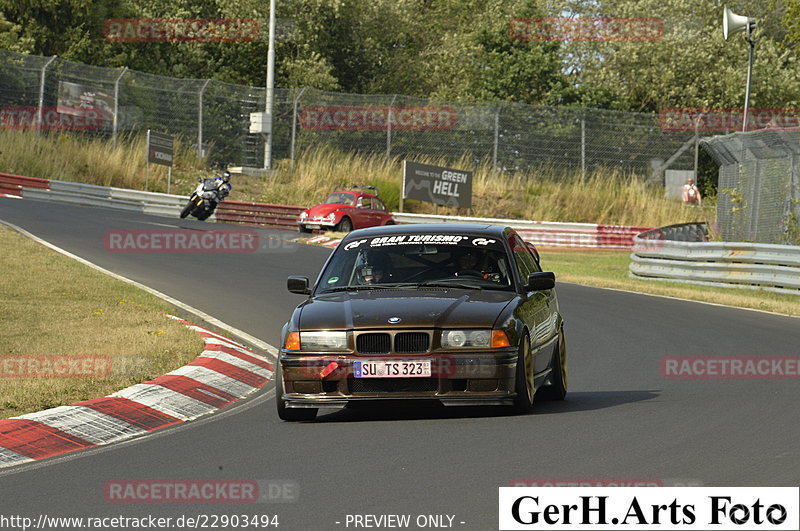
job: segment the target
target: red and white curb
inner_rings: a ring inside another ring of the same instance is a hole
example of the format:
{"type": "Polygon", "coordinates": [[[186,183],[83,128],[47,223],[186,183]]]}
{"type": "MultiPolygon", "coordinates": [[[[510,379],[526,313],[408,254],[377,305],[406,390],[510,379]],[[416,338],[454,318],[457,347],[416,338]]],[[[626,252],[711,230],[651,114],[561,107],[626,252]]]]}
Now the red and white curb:
{"type": "Polygon", "coordinates": [[[332,238],[328,236],[318,235],[310,238],[304,242],[307,244],[309,244],[325,246],[331,248],[336,247],[342,239],[340,238],[332,238]]]}
{"type": "Polygon", "coordinates": [[[108,396],[75,403],[0,421],[0,468],[56,456],[79,450],[118,442],[218,411],[262,387],[273,377],[273,365],[267,358],[225,337],[181,319],[174,318],[200,334],[205,343],[205,349],[195,360],[182,367],[155,379],[131,386],[108,396]]]}

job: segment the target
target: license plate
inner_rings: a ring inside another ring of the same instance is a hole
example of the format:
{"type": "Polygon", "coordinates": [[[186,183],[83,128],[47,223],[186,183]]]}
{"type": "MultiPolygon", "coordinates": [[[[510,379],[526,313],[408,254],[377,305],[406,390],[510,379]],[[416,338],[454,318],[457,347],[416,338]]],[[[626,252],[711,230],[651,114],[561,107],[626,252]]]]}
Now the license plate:
{"type": "Polygon", "coordinates": [[[366,378],[431,377],[431,360],[407,361],[400,361],[370,360],[368,361],[355,361],[353,365],[355,378],[366,378]]]}
{"type": "Polygon", "coordinates": [[[312,230],[320,229],[321,227],[320,225],[316,224],[307,224],[306,227],[308,229],[314,229],[312,230]]]}

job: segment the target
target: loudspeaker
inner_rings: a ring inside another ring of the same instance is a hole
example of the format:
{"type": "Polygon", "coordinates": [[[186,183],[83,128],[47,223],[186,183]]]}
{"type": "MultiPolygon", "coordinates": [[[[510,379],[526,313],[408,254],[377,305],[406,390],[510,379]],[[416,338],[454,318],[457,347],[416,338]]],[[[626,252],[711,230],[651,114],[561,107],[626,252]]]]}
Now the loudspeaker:
{"type": "Polygon", "coordinates": [[[751,26],[755,27],[757,23],[756,19],[740,15],[734,13],[726,6],[724,7],[723,22],[723,32],[725,40],[727,40],[729,36],[742,31],[749,30],[751,26]]]}

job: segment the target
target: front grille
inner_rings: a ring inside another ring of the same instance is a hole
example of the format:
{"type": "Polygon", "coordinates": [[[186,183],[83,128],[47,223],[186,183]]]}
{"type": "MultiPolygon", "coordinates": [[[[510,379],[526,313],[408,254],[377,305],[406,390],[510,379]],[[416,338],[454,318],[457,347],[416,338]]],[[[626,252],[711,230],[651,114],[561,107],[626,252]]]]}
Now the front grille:
{"type": "Polygon", "coordinates": [[[404,332],[396,334],[394,347],[396,353],[410,354],[427,352],[429,347],[429,335],[424,332],[404,332]]]}
{"type": "Polygon", "coordinates": [[[438,389],[438,380],[434,378],[380,378],[376,379],[362,378],[356,378],[349,381],[350,392],[354,394],[363,393],[404,393],[427,392],[436,392],[438,389]]]}
{"type": "Polygon", "coordinates": [[[390,352],[390,335],[387,333],[365,333],[357,336],[356,341],[357,350],[359,353],[372,354],[385,354],[390,352]]]}

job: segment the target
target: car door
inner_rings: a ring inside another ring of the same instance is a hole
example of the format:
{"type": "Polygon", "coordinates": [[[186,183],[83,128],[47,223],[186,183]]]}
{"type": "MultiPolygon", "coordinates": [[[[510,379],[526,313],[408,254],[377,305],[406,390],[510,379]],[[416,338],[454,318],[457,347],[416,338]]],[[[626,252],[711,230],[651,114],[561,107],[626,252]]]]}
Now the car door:
{"type": "MultiPolygon", "coordinates": [[[[520,316],[528,328],[531,346],[534,356],[534,373],[540,373],[548,368],[550,349],[544,348],[550,343],[555,325],[550,310],[550,290],[545,291],[525,291],[519,310],[520,316]]],[[[528,247],[517,234],[513,234],[510,240],[516,267],[522,286],[526,283],[529,274],[541,271],[528,247]]]]}
{"type": "Polygon", "coordinates": [[[354,228],[361,228],[374,226],[379,224],[376,212],[373,208],[373,197],[365,195],[360,197],[357,206],[357,213],[359,220],[359,224],[354,228]]]}
{"type": "Polygon", "coordinates": [[[374,217],[374,223],[377,225],[383,225],[387,220],[390,216],[388,209],[381,200],[377,196],[372,198],[374,217]]]}

